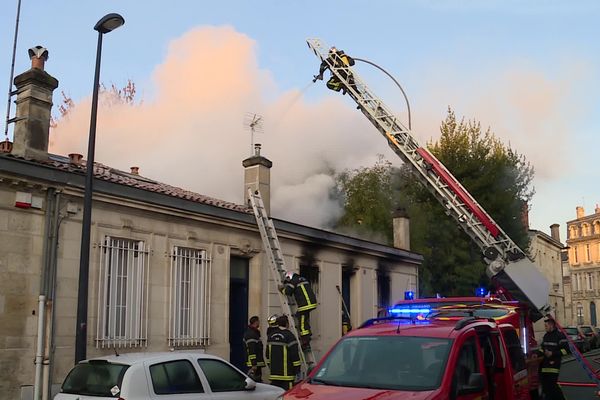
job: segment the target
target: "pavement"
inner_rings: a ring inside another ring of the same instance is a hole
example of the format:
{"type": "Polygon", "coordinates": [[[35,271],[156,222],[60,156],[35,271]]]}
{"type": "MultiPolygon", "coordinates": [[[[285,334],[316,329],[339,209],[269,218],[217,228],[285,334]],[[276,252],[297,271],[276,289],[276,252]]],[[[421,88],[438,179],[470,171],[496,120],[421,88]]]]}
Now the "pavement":
{"type": "MultiPolygon", "coordinates": [[[[559,380],[563,382],[579,382],[592,383],[585,372],[578,362],[571,356],[567,356],[563,358],[559,380]]],[[[563,392],[567,400],[599,400],[600,398],[596,394],[600,388],[591,387],[572,387],[562,386],[563,392]]],[[[584,354],[584,355],[594,370],[596,371],[600,370],[600,349],[595,349],[584,354]]]]}

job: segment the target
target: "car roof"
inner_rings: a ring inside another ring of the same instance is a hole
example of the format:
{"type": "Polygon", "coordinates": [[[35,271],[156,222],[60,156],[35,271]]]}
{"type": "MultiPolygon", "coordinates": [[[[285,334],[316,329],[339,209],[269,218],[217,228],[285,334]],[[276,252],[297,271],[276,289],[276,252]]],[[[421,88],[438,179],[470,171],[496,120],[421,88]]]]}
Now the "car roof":
{"type": "Polygon", "coordinates": [[[204,353],[203,351],[172,351],[170,352],[142,352],[124,353],[117,355],[115,354],[106,356],[91,358],[81,362],[87,362],[91,361],[104,360],[113,363],[131,365],[140,364],[146,362],[159,362],[175,360],[183,358],[192,357],[207,359],[213,359],[222,360],[222,358],[204,353]]]}
{"type": "Polygon", "coordinates": [[[483,326],[491,328],[497,325],[487,320],[470,318],[459,320],[443,320],[435,319],[420,321],[401,319],[389,319],[381,318],[379,319],[374,319],[372,324],[360,328],[349,332],[346,336],[350,337],[354,336],[358,337],[363,336],[405,336],[420,337],[443,338],[455,338],[463,332],[476,326],[483,326]]]}

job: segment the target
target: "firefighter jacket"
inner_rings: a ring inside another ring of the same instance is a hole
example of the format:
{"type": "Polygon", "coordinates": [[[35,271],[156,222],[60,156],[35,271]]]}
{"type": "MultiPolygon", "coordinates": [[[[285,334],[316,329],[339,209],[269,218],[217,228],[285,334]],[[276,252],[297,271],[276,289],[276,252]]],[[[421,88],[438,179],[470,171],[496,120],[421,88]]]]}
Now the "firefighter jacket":
{"type": "Polygon", "coordinates": [[[307,280],[298,274],[294,274],[291,279],[286,280],[282,292],[288,296],[292,296],[293,295],[297,305],[297,312],[305,312],[317,308],[317,303],[315,294],[307,280]]]}
{"type": "Polygon", "coordinates": [[[544,335],[542,344],[541,345],[543,351],[549,350],[553,354],[549,357],[544,354],[544,358],[541,364],[541,373],[552,373],[557,374],[560,372],[561,358],[568,353],[568,343],[564,334],[557,329],[553,329],[555,330],[548,332],[544,335]]]}
{"type": "Polygon", "coordinates": [[[291,381],[293,382],[301,364],[297,340],[294,335],[289,329],[282,328],[278,328],[273,330],[267,341],[266,352],[266,361],[270,369],[270,381],[291,381]]]}
{"type": "Polygon", "coordinates": [[[246,352],[246,366],[251,367],[264,367],[265,365],[263,354],[263,344],[260,337],[260,331],[249,325],[244,335],[244,344],[246,352]]]}

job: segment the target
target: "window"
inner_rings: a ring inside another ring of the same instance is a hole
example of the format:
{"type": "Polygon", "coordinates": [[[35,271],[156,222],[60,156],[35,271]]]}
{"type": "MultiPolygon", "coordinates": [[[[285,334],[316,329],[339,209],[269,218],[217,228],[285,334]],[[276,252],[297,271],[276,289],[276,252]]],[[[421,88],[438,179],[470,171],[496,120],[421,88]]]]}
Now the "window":
{"type": "Polygon", "coordinates": [[[577,227],[575,226],[570,226],[569,229],[569,238],[576,238],[578,237],[577,232],[577,227]]]}
{"type": "Polygon", "coordinates": [[[480,368],[478,360],[476,342],[475,337],[467,339],[460,350],[454,370],[451,393],[461,393],[461,391],[469,387],[469,380],[472,373],[480,373],[480,368]]]}
{"type": "Polygon", "coordinates": [[[203,393],[204,391],[198,376],[191,362],[184,360],[177,360],[153,365],[149,367],[154,392],[159,395],[172,394],[195,393],[203,393]]]}
{"type": "Polygon", "coordinates": [[[587,289],[588,290],[593,290],[593,277],[592,273],[586,273],[587,289]]]}
{"type": "Polygon", "coordinates": [[[126,346],[133,347],[145,345],[147,340],[147,301],[148,281],[147,272],[148,252],[143,241],[111,237],[107,236],[100,246],[100,260],[98,294],[98,317],[96,347],[126,346]]]}
{"type": "Polygon", "coordinates": [[[591,261],[591,255],[590,244],[586,244],[585,246],[586,252],[586,261],[589,262],[591,261]]]}
{"type": "Polygon", "coordinates": [[[514,373],[524,370],[526,368],[526,364],[522,347],[517,334],[514,329],[503,329],[502,332],[503,337],[506,343],[512,368],[513,368],[514,373]]]}
{"type": "Polygon", "coordinates": [[[205,346],[209,344],[210,334],[209,328],[210,286],[211,265],[210,260],[205,250],[180,247],[174,247],[171,259],[170,280],[169,333],[168,341],[170,346],[205,346]]]}
{"type": "Polygon", "coordinates": [[[111,391],[114,387],[121,387],[121,383],[125,372],[129,366],[120,364],[114,364],[101,360],[103,361],[94,361],[78,364],[70,371],[63,384],[61,390],[62,393],[90,396],[111,397],[115,397],[111,391]]]}
{"type": "Polygon", "coordinates": [[[584,223],[583,225],[582,223],[582,236],[589,236],[591,233],[591,227],[588,223],[584,223]]]}
{"type": "Polygon", "coordinates": [[[594,221],[593,224],[594,229],[593,227],[594,234],[600,234],[600,221],[594,221]]]}
{"type": "Polygon", "coordinates": [[[578,262],[578,253],[577,255],[578,250],[577,246],[574,246],[573,249],[573,258],[574,264],[577,264],[578,262]]]}
{"type": "Polygon", "coordinates": [[[240,391],[245,389],[246,383],[246,377],[233,368],[229,365],[219,360],[213,359],[198,359],[198,362],[213,392],[240,391]]]}
{"type": "Polygon", "coordinates": [[[583,325],[584,323],[583,311],[583,307],[581,303],[578,303],[576,308],[577,310],[577,325],[583,325]]]}
{"type": "Polygon", "coordinates": [[[378,270],[377,273],[378,302],[378,307],[383,308],[387,310],[390,304],[390,278],[386,270],[378,270]]]}

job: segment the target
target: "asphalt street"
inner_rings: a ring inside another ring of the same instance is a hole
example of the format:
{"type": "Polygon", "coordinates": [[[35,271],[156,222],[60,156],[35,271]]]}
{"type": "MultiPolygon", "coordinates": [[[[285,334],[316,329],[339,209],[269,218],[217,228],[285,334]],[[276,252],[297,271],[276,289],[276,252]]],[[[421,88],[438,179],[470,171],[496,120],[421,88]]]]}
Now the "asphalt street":
{"type": "MultiPolygon", "coordinates": [[[[591,383],[590,379],[587,376],[580,364],[571,356],[568,356],[563,359],[559,381],[564,382],[580,382],[591,383]]],[[[562,386],[563,392],[567,400],[577,400],[600,399],[596,394],[600,389],[596,388],[574,387],[562,386]]],[[[600,349],[596,349],[585,354],[586,358],[596,372],[600,369],[600,349]]]]}

